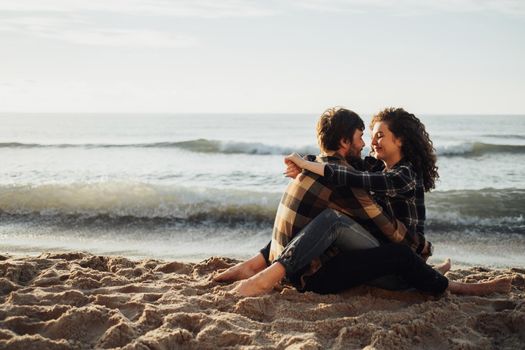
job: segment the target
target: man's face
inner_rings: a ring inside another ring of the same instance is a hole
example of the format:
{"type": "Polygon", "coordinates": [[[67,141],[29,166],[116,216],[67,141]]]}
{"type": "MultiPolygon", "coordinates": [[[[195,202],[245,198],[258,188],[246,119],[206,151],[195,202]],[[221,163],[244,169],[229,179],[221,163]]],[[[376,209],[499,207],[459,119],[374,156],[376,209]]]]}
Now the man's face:
{"type": "Polygon", "coordinates": [[[365,143],[363,139],[363,130],[357,129],[356,129],[352,138],[350,146],[348,152],[346,156],[360,158],[361,156],[361,152],[365,145],[365,143]]]}

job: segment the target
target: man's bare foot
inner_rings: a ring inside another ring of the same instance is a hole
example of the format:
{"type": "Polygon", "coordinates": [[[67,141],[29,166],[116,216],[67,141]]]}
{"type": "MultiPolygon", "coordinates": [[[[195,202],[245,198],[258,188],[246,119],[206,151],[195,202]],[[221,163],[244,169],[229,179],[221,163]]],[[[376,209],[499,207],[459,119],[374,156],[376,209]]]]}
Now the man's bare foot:
{"type": "Polygon", "coordinates": [[[448,258],[442,263],[434,266],[434,269],[443,275],[448,272],[451,268],[451,260],[448,258]]]}
{"type": "Polygon", "coordinates": [[[484,295],[494,293],[509,293],[511,289],[512,285],[512,278],[503,277],[505,278],[500,278],[490,281],[486,282],[472,283],[466,283],[450,281],[448,288],[450,292],[455,294],[476,295],[484,295]]]}
{"type": "Polygon", "coordinates": [[[256,271],[247,266],[246,262],[238,264],[223,271],[214,276],[213,280],[217,282],[231,282],[246,279],[256,274],[259,271],[256,271]]]}
{"type": "Polygon", "coordinates": [[[250,259],[236,265],[216,274],[212,279],[216,282],[231,282],[239,280],[247,279],[261,271],[266,267],[266,262],[262,254],[258,254],[250,259]]]}
{"type": "Polygon", "coordinates": [[[239,296],[250,297],[263,295],[269,293],[273,289],[273,285],[264,283],[260,278],[251,277],[251,278],[246,279],[238,282],[236,286],[232,289],[232,293],[233,293],[239,296]]]}
{"type": "Polygon", "coordinates": [[[269,293],[277,283],[278,283],[284,278],[285,274],[284,266],[279,263],[274,263],[269,267],[249,278],[240,282],[239,284],[232,289],[232,292],[240,296],[257,296],[269,293]]]}

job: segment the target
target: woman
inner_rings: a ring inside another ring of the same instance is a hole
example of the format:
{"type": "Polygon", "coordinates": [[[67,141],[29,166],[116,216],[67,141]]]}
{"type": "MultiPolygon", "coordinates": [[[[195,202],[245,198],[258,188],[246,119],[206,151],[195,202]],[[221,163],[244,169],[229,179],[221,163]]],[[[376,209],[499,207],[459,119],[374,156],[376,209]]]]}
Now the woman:
{"type": "MultiPolygon", "coordinates": [[[[354,224],[353,220],[332,210],[328,210],[308,224],[290,243],[277,260],[268,268],[240,283],[234,290],[239,294],[248,296],[262,294],[268,291],[286,275],[290,279],[312,260],[320,255],[332,244],[336,245],[344,252],[331,260],[317,273],[306,282],[305,289],[320,292],[336,292],[385,275],[394,274],[400,275],[411,286],[423,291],[438,294],[447,289],[453,293],[470,294],[482,294],[498,291],[507,291],[510,287],[510,280],[504,280],[473,284],[450,282],[443,276],[433,269],[407,247],[399,244],[388,244],[375,248],[355,251],[347,244],[349,231],[344,229],[354,224]]],[[[299,167],[323,176],[335,185],[341,186],[360,187],[373,193],[376,201],[392,216],[402,221],[408,229],[423,233],[425,216],[424,193],[433,188],[438,175],[432,143],[424,126],[415,116],[401,109],[386,109],[373,118],[371,124],[373,154],[377,160],[370,163],[372,171],[359,171],[343,166],[306,161],[297,154],[290,155],[285,159],[299,167]]],[[[290,166],[285,174],[290,175],[294,172],[294,167],[290,166]]]]}

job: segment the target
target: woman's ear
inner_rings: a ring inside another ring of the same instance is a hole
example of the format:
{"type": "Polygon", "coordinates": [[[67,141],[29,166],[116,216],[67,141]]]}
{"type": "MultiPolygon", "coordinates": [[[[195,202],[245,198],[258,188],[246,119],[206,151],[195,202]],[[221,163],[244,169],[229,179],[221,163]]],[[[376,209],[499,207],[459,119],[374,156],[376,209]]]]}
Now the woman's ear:
{"type": "Polygon", "coordinates": [[[401,148],[403,144],[402,139],[400,136],[399,138],[395,136],[393,136],[393,140],[395,145],[401,149],[401,148]]]}

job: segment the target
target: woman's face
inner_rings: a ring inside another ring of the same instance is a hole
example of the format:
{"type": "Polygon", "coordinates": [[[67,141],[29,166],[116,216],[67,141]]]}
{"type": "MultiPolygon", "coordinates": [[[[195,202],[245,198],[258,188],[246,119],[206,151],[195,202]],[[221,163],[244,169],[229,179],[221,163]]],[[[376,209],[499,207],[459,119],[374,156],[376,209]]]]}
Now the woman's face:
{"type": "Polygon", "coordinates": [[[401,147],[402,143],[400,139],[396,137],[389,129],[387,124],[383,122],[376,122],[373,127],[372,132],[372,148],[374,152],[377,159],[382,160],[388,164],[392,165],[398,162],[402,157],[401,151],[401,147]]]}

